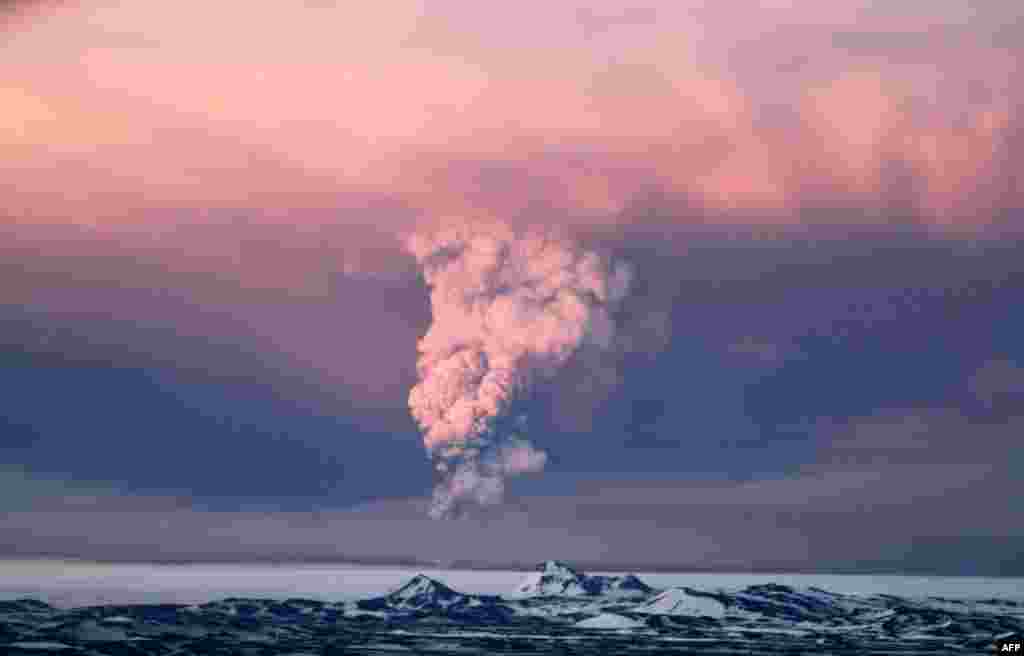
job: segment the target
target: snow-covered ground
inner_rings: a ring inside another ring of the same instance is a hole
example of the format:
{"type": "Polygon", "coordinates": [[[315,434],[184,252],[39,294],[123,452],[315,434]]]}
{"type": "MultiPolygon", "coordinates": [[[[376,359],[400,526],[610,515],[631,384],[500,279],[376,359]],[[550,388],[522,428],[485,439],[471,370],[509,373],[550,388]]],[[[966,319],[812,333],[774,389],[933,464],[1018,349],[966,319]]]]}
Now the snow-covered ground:
{"type": "MultiPolygon", "coordinates": [[[[0,600],[30,596],[60,607],[100,604],[147,603],[201,603],[228,596],[281,598],[296,597],[324,600],[353,600],[381,594],[396,587],[421,572],[465,593],[517,596],[516,589],[528,575],[521,571],[479,571],[391,568],[331,565],[214,564],[178,565],[109,564],[49,560],[0,560],[0,600]]],[[[801,588],[815,587],[846,594],[886,594],[914,598],[930,596],[949,598],[1024,598],[1024,578],[1006,578],[776,574],[661,574],[640,572],[639,579],[655,588],[688,587],[698,589],[738,590],[751,585],[774,583],[801,588]]],[[[617,575],[609,572],[593,572],[599,575],[617,575]]]]}
{"type": "MultiPolygon", "coordinates": [[[[703,586],[659,586],[658,577],[588,574],[559,561],[546,561],[530,573],[476,573],[477,588],[487,574],[513,574],[520,580],[482,594],[457,586],[452,572],[409,574],[397,579],[373,578],[360,581],[379,585],[369,594],[353,600],[354,586],[339,594],[347,578],[369,568],[143,568],[118,569],[117,584],[124,586],[129,575],[137,576],[131,595],[166,596],[167,587],[154,591],[154,579],[179,574],[201,588],[179,586],[170,590],[180,596],[212,595],[216,599],[177,605],[164,598],[139,601],[111,599],[124,587],[104,587],[103,598],[59,609],[40,600],[47,568],[40,562],[9,570],[18,584],[35,583],[38,592],[13,601],[0,601],[0,653],[55,652],[76,656],[95,653],[96,648],[149,656],[171,652],[187,655],[285,649],[296,653],[380,653],[393,651],[498,653],[539,654],[571,648],[571,653],[691,653],[696,644],[706,653],[745,651],[851,654],[858,653],[958,653],[990,647],[998,636],[1018,638],[1024,630],[1024,588],[1016,584],[995,590],[980,578],[973,587],[958,587],[961,596],[915,584],[904,589],[914,594],[895,595],[893,586],[858,593],[815,587],[813,577],[801,577],[802,585],[736,580],[706,579],[703,586]],[[223,585],[228,584],[271,589],[259,594],[227,594],[223,585]],[[315,577],[322,579],[312,590],[303,590],[315,577]]],[[[104,566],[66,563],[56,576],[66,596],[96,596],[96,585],[106,583],[104,566]]]]}

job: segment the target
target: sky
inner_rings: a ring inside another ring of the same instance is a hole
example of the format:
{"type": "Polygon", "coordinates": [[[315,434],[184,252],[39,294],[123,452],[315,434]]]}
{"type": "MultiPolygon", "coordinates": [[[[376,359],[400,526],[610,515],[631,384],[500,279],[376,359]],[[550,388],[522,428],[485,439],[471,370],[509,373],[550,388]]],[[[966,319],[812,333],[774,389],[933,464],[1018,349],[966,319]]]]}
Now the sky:
{"type": "Polygon", "coordinates": [[[87,2],[14,2],[0,14],[0,553],[142,560],[384,558],[486,564],[530,563],[548,558],[623,566],[1024,575],[1020,439],[1024,426],[1024,225],[1021,9],[1013,2],[915,1],[524,2],[480,7],[454,0],[399,0],[372,6],[330,2],[87,2]],[[632,272],[628,293],[608,312],[613,329],[599,349],[583,344],[530,386],[529,441],[546,452],[545,470],[509,479],[504,500],[463,519],[436,522],[425,515],[435,477],[408,396],[419,381],[417,343],[438,316],[427,278],[407,240],[449,226],[501,225],[514,232],[549,231],[632,272]]]}

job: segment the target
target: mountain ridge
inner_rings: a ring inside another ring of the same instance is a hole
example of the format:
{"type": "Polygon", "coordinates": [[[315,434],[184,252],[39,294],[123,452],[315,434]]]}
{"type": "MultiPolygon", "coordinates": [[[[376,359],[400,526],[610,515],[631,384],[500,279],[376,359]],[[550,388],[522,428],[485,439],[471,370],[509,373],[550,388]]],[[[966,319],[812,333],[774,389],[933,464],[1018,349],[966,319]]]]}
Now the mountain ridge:
{"type": "Polygon", "coordinates": [[[376,653],[391,648],[427,653],[448,649],[448,642],[473,653],[550,653],[554,637],[575,639],[574,653],[660,654],[691,653],[696,649],[720,653],[762,651],[803,653],[825,651],[833,654],[902,653],[975,653],[990,648],[995,637],[1024,634],[1024,599],[992,599],[908,598],[885,594],[841,594],[818,588],[766,583],[731,589],[698,589],[684,585],[655,589],[638,578],[591,576],[560,561],[546,561],[508,596],[465,593],[421,572],[380,596],[353,601],[283,600],[230,597],[201,604],[149,604],[83,607],[63,610],[33,599],[0,601],[0,653],[59,653],[69,656],[108,653],[206,655],[213,653],[242,653],[242,646],[271,645],[282,653],[376,653]],[[534,582],[560,594],[518,594],[519,588],[534,582]],[[632,594],[618,594],[624,585],[632,594]]]}
{"type": "Polygon", "coordinates": [[[654,589],[645,584],[634,574],[630,573],[620,576],[588,575],[571,567],[563,561],[549,560],[538,565],[535,572],[527,576],[516,588],[516,592],[523,595],[540,596],[593,596],[604,595],[631,596],[635,597],[649,595],[654,589]]]}

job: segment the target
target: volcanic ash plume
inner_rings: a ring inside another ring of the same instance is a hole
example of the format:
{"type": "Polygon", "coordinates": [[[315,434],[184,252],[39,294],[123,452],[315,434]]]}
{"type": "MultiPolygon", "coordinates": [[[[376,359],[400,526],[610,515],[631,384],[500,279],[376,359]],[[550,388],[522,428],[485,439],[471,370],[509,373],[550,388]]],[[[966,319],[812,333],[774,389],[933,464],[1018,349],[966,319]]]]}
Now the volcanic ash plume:
{"type": "Polygon", "coordinates": [[[547,457],[525,438],[525,418],[516,407],[536,381],[553,376],[583,344],[608,349],[615,333],[611,312],[628,291],[631,275],[629,268],[562,240],[536,233],[518,234],[505,225],[465,225],[412,235],[406,248],[417,258],[431,291],[433,324],[419,343],[418,382],[408,397],[411,411],[424,432],[424,442],[439,475],[430,514],[434,518],[455,517],[467,506],[500,503],[506,476],[542,470],[547,457]]]}

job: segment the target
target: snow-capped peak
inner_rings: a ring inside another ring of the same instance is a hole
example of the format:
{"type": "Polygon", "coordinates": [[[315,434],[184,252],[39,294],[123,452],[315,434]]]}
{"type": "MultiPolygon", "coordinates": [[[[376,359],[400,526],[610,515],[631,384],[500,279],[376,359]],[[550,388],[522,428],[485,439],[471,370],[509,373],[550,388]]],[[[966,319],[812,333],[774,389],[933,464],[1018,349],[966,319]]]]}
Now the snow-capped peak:
{"type": "Polygon", "coordinates": [[[593,594],[588,587],[588,577],[559,561],[546,561],[537,567],[537,571],[528,575],[516,589],[517,593],[542,596],[565,595],[571,596],[593,594]]]}
{"type": "Polygon", "coordinates": [[[444,584],[423,574],[417,574],[403,585],[387,595],[386,599],[393,604],[419,607],[450,604],[464,596],[444,584]]]}
{"type": "Polygon", "coordinates": [[[582,573],[576,570],[564,562],[555,560],[548,560],[538,565],[537,570],[547,575],[554,575],[566,577],[577,577],[582,576],[582,573]]]}
{"type": "Polygon", "coordinates": [[[537,567],[538,571],[527,576],[516,589],[518,594],[541,596],[576,596],[585,595],[646,596],[654,591],[632,574],[621,576],[589,576],[560,561],[546,561],[537,567]]]}
{"type": "Polygon", "coordinates": [[[624,596],[647,596],[655,591],[633,574],[628,574],[620,576],[590,576],[591,588],[595,588],[597,594],[624,596]]]}
{"type": "Polygon", "coordinates": [[[638,608],[637,612],[668,615],[699,616],[720,618],[725,615],[725,606],[719,599],[707,594],[696,593],[685,588],[671,588],[659,594],[638,608]]]}

